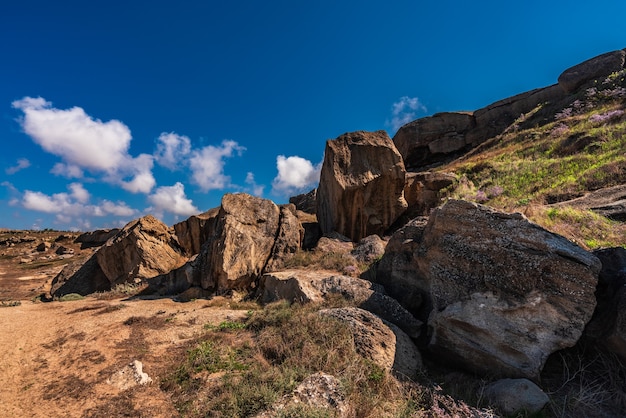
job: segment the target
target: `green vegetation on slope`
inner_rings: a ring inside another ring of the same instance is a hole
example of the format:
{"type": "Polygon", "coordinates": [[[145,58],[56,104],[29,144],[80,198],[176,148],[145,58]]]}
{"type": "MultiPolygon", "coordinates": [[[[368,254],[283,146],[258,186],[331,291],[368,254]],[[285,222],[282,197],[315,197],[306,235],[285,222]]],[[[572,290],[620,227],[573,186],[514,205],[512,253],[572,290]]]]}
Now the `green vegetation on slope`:
{"type": "Polygon", "coordinates": [[[460,178],[459,184],[449,192],[449,197],[473,201],[504,210],[523,212],[532,220],[553,231],[564,235],[586,248],[626,245],[626,227],[588,210],[545,206],[579,197],[590,191],[626,183],[626,71],[621,71],[582,91],[565,104],[544,104],[520,118],[503,134],[485,143],[470,155],[441,168],[442,170],[455,172],[460,178]]]}

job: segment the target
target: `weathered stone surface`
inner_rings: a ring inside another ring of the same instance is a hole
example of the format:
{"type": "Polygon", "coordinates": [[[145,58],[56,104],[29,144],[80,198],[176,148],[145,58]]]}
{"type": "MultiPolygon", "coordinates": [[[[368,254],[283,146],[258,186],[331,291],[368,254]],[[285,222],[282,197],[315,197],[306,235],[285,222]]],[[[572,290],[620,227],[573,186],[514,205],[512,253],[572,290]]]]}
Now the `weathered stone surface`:
{"type": "Polygon", "coordinates": [[[198,255],[196,254],[189,259],[185,264],[164,274],[151,278],[147,280],[148,287],[145,291],[146,294],[157,294],[162,296],[169,295],[176,295],[186,291],[191,287],[195,285],[199,286],[201,282],[201,269],[197,261],[198,255]]]}
{"type": "Polygon", "coordinates": [[[188,255],[198,254],[204,242],[208,240],[214,232],[215,224],[219,208],[214,208],[201,214],[192,216],[184,221],[178,223],[173,226],[177,237],[180,244],[188,255]]]}
{"type": "Polygon", "coordinates": [[[321,302],[333,295],[339,295],[352,302],[356,306],[371,312],[388,321],[398,326],[410,336],[415,339],[420,335],[422,324],[396,301],[383,293],[383,288],[368,281],[348,276],[338,275],[330,272],[301,270],[287,270],[263,275],[260,281],[259,292],[261,303],[268,303],[280,300],[303,303],[316,302],[321,302]]]}
{"type": "Polygon", "coordinates": [[[600,265],[598,258],[573,244],[566,239],[543,229],[527,220],[520,214],[506,214],[483,206],[461,201],[449,201],[446,205],[434,211],[424,231],[417,258],[421,279],[429,285],[433,308],[429,320],[432,333],[430,348],[440,357],[459,364],[471,370],[496,376],[537,378],[548,356],[557,350],[572,346],[577,342],[595,307],[595,291],[600,265]]]}
{"type": "Polygon", "coordinates": [[[84,233],[78,236],[74,241],[81,244],[81,249],[95,247],[103,245],[106,241],[116,235],[121,229],[113,228],[115,229],[103,229],[84,233]]]}
{"type": "Polygon", "coordinates": [[[358,262],[368,264],[373,262],[383,255],[387,243],[377,235],[371,235],[360,240],[351,252],[352,255],[358,262]]]}
{"type": "Polygon", "coordinates": [[[490,402],[505,414],[510,415],[520,412],[527,413],[538,413],[549,401],[549,397],[534,383],[526,379],[503,379],[490,384],[485,389],[484,394],[490,402]]]}
{"type": "Polygon", "coordinates": [[[290,203],[295,205],[296,209],[310,214],[316,214],[317,204],[317,189],[313,189],[307,193],[298,195],[296,196],[290,197],[289,202],[290,203]]]}
{"type": "Polygon", "coordinates": [[[456,176],[452,174],[436,172],[421,172],[419,173],[407,173],[404,194],[408,205],[408,209],[404,215],[410,219],[420,216],[428,216],[430,211],[441,204],[441,190],[450,186],[456,182],[456,176]]]}
{"type": "Polygon", "coordinates": [[[201,285],[205,289],[218,290],[243,289],[249,288],[261,275],[263,270],[271,256],[279,229],[280,219],[280,208],[269,200],[256,197],[246,194],[224,194],[216,223],[215,237],[199,255],[196,264],[200,272],[201,285]]]}
{"type": "Polygon", "coordinates": [[[610,74],[614,72],[619,71],[624,68],[626,53],[623,49],[617,51],[609,52],[590,59],[572,67],[564,71],[558,78],[558,83],[564,91],[570,93],[574,92],[581,86],[590,81],[610,74]]]}
{"type": "Polygon", "coordinates": [[[69,264],[53,279],[50,292],[53,297],[59,297],[67,294],[74,293],[85,295],[101,291],[106,291],[111,289],[111,283],[102,271],[98,263],[96,255],[95,254],[85,262],[77,262],[69,264]]]}
{"type": "Polygon", "coordinates": [[[46,241],[44,241],[37,245],[35,249],[39,252],[44,252],[50,249],[52,245],[50,242],[46,241]]]}
{"type": "Polygon", "coordinates": [[[64,247],[66,246],[60,246],[55,250],[55,254],[60,255],[67,255],[74,254],[74,250],[70,248],[64,247]]]}
{"type": "Polygon", "coordinates": [[[471,112],[447,112],[436,114],[432,116],[418,119],[402,126],[394,136],[393,141],[404,160],[407,170],[411,171],[448,160],[451,154],[455,155],[466,149],[467,143],[464,135],[475,126],[475,121],[471,112]]]}
{"type": "Polygon", "coordinates": [[[389,371],[393,370],[400,375],[413,379],[422,366],[421,357],[417,348],[408,336],[397,327],[390,323],[385,322],[375,315],[362,309],[356,308],[335,308],[318,311],[320,315],[335,318],[347,324],[354,336],[355,349],[359,355],[372,361],[384,369],[389,371]]]}
{"type": "Polygon", "coordinates": [[[98,263],[104,274],[112,284],[116,284],[139,279],[148,279],[166,273],[183,265],[187,259],[175,236],[166,225],[152,216],[148,215],[133,221],[128,224],[114,237],[108,240],[96,253],[98,263]]]}
{"type": "Polygon", "coordinates": [[[424,216],[412,220],[392,235],[387,245],[383,256],[377,265],[375,275],[371,278],[378,283],[382,284],[389,295],[396,300],[410,312],[421,320],[426,321],[430,312],[429,307],[423,308],[423,302],[429,300],[430,288],[427,281],[423,280],[418,273],[417,254],[428,219],[424,216]]]}
{"type": "Polygon", "coordinates": [[[296,207],[292,204],[280,206],[280,215],[278,231],[276,235],[270,258],[262,270],[265,272],[275,271],[283,268],[285,261],[292,256],[301,248],[305,232],[296,215],[296,207]]]}
{"type": "Polygon", "coordinates": [[[599,281],[596,292],[597,306],[592,319],[585,330],[586,338],[603,348],[615,353],[626,362],[626,249],[618,247],[598,250],[593,253],[602,261],[602,269],[599,276],[599,281]]]}
{"type": "Polygon", "coordinates": [[[374,234],[381,236],[406,209],[407,205],[403,195],[405,179],[405,170],[402,158],[385,131],[369,132],[360,131],[345,134],[334,140],[327,141],[317,198],[317,214],[321,229],[324,234],[336,231],[357,242],[364,237],[374,234]]]}

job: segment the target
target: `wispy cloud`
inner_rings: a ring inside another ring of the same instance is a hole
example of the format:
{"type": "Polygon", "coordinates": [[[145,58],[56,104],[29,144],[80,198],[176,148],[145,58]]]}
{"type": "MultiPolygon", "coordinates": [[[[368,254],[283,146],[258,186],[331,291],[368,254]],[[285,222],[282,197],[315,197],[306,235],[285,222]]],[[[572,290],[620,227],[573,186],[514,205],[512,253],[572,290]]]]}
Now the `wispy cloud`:
{"type": "Polygon", "coordinates": [[[29,160],[25,158],[21,158],[17,160],[17,164],[14,166],[5,169],[6,174],[11,175],[12,175],[26,168],[30,167],[31,164],[29,160]]]}
{"type": "Polygon", "coordinates": [[[400,127],[416,118],[418,112],[427,112],[427,108],[421,103],[417,97],[402,96],[397,102],[393,103],[391,108],[392,112],[391,119],[386,121],[386,124],[391,127],[395,133],[400,127]]]}
{"type": "Polygon", "coordinates": [[[57,222],[68,224],[78,222],[83,226],[87,225],[86,221],[82,218],[89,218],[94,216],[99,217],[110,215],[122,217],[129,217],[136,216],[138,212],[130,207],[124,202],[114,202],[107,200],[102,200],[96,205],[90,203],[91,196],[81,183],[71,183],[68,187],[70,193],[58,193],[50,195],[37,191],[25,190],[21,200],[21,205],[27,209],[50,214],[55,214],[57,222]]]}
{"type": "Polygon", "coordinates": [[[117,120],[103,121],[90,117],[81,107],[73,107],[65,110],[52,107],[52,103],[42,98],[25,97],[12,103],[13,107],[22,111],[24,115],[19,121],[25,133],[46,151],[61,158],[63,162],[53,168],[52,173],[76,178],[84,170],[96,173],[104,173],[104,180],[110,183],[116,184],[133,193],[149,193],[156,183],[152,175],[152,156],[145,154],[133,157],[128,152],[132,137],[129,127],[117,120]]]}
{"type": "Polygon", "coordinates": [[[173,132],[169,133],[164,132],[158,137],[154,157],[158,164],[173,171],[183,168],[185,159],[187,158],[191,151],[191,141],[187,136],[179,135],[173,132]]]}
{"type": "Polygon", "coordinates": [[[225,159],[231,157],[236,154],[239,155],[246,149],[235,141],[229,140],[225,140],[218,146],[209,145],[198,150],[192,151],[189,163],[192,173],[192,182],[200,187],[203,192],[216,189],[223,189],[230,185],[230,176],[225,175],[224,170],[225,159]]]}
{"type": "Polygon", "coordinates": [[[165,211],[176,215],[189,216],[199,213],[200,211],[195,205],[194,207],[192,200],[186,197],[183,184],[178,182],[171,186],[164,186],[157,188],[155,192],[147,197],[148,199],[153,206],[147,210],[153,212],[154,212],[157,217],[161,217],[165,211]]]}
{"type": "Polygon", "coordinates": [[[279,155],[276,160],[276,164],[278,172],[272,183],[272,192],[276,194],[283,195],[304,191],[305,189],[315,187],[319,181],[320,172],[322,163],[321,162],[315,166],[308,160],[298,156],[292,156],[286,157],[283,155],[279,155]]]}
{"type": "Polygon", "coordinates": [[[257,184],[253,173],[252,172],[248,172],[246,176],[245,182],[248,186],[250,192],[255,196],[261,197],[263,194],[265,186],[257,184]]]}

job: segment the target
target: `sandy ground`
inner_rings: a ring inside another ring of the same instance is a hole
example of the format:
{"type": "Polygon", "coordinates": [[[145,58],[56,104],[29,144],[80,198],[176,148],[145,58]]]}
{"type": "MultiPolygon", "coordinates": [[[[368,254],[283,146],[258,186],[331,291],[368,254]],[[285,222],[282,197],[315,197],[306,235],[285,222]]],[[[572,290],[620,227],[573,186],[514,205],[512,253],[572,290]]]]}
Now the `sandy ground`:
{"type": "Polygon", "coordinates": [[[160,390],[159,383],[175,362],[183,357],[188,343],[201,335],[206,324],[216,325],[225,320],[234,320],[245,316],[245,311],[234,311],[226,308],[210,307],[205,299],[180,304],[170,299],[142,300],[100,300],[93,297],[77,301],[41,303],[23,299],[20,306],[0,307],[0,417],[114,417],[119,416],[174,417],[178,415],[166,393],[160,390]],[[153,379],[153,383],[124,390],[106,382],[113,374],[134,360],[142,361],[145,372],[153,379]]]}

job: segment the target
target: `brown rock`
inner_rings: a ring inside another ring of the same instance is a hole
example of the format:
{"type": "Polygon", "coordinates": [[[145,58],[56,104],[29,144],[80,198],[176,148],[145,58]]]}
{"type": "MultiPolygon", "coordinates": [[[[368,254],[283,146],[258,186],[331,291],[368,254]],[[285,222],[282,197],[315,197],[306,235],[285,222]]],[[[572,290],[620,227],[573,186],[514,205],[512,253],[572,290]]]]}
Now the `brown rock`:
{"type": "Polygon", "coordinates": [[[465,137],[466,133],[475,126],[474,118],[471,112],[446,112],[436,114],[432,116],[418,119],[402,126],[394,136],[393,141],[403,158],[408,171],[414,171],[438,163],[448,161],[451,155],[458,155],[461,151],[466,150],[467,143],[465,137]]]}
{"type": "Polygon", "coordinates": [[[81,249],[95,247],[103,245],[106,241],[116,235],[120,230],[116,228],[114,229],[105,229],[88,232],[82,234],[78,236],[74,241],[81,244],[81,249]]]}
{"type": "Polygon", "coordinates": [[[324,234],[336,231],[354,241],[358,241],[368,235],[376,234],[381,236],[406,209],[407,205],[403,195],[405,179],[405,171],[402,158],[385,131],[369,132],[360,131],[345,134],[334,140],[327,141],[317,198],[317,214],[321,229],[324,234]]]}
{"type": "Polygon", "coordinates": [[[49,242],[46,241],[42,242],[36,246],[36,251],[40,252],[44,252],[48,250],[52,247],[52,244],[49,242]]]}
{"type": "Polygon", "coordinates": [[[376,235],[371,235],[364,238],[359,241],[351,252],[352,256],[360,263],[369,264],[380,258],[384,253],[387,242],[376,235]]]}
{"type": "Polygon", "coordinates": [[[74,293],[85,295],[102,291],[107,291],[111,289],[111,283],[102,271],[98,263],[95,253],[85,262],[79,262],[71,263],[64,267],[62,271],[53,279],[50,292],[53,297],[59,297],[67,294],[74,293]]]}
{"type": "Polygon", "coordinates": [[[408,204],[408,208],[405,215],[410,219],[420,216],[428,216],[431,210],[437,207],[441,204],[441,191],[450,186],[456,182],[456,176],[452,174],[435,172],[422,172],[418,173],[407,173],[406,182],[404,192],[405,198],[408,204]]]}
{"type": "Polygon", "coordinates": [[[200,254],[197,261],[199,264],[201,285],[205,289],[217,290],[221,291],[233,289],[246,289],[253,285],[262,274],[263,270],[271,256],[279,229],[280,221],[280,209],[273,202],[246,194],[224,194],[216,223],[215,237],[200,254]]]}
{"type": "Polygon", "coordinates": [[[461,201],[449,201],[446,205],[434,211],[424,231],[417,258],[421,279],[430,286],[430,294],[433,307],[429,320],[432,333],[430,348],[441,358],[445,358],[474,371],[497,376],[537,378],[548,356],[555,351],[572,346],[577,342],[595,307],[594,293],[601,262],[595,256],[581,249],[562,237],[547,231],[525,219],[523,215],[498,212],[483,206],[461,201]]]}
{"type": "Polygon", "coordinates": [[[305,194],[301,194],[296,196],[290,197],[289,202],[290,203],[295,205],[296,209],[310,214],[315,214],[317,206],[317,189],[314,189],[309,192],[305,194]]]}
{"type": "Polygon", "coordinates": [[[215,227],[215,221],[220,208],[214,208],[201,214],[192,216],[184,221],[178,223],[173,226],[177,237],[180,244],[188,255],[193,255],[199,253],[202,245],[210,238],[214,231],[215,227]]]}
{"type": "Polygon", "coordinates": [[[183,265],[187,260],[175,236],[167,226],[152,216],[149,215],[129,223],[114,237],[108,240],[96,253],[98,263],[103,272],[112,284],[116,284],[131,281],[135,279],[144,279],[151,278],[170,271],[183,265]]]}
{"type": "Polygon", "coordinates": [[[626,55],[626,51],[622,50],[609,52],[590,59],[572,67],[564,71],[558,78],[558,83],[565,92],[569,93],[573,93],[581,86],[590,81],[610,74],[622,70],[624,66],[626,55]]]}
{"type": "Polygon", "coordinates": [[[392,324],[383,322],[379,317],[367,311],[357,308],[335,308],[318,311],[320,315],[334,318],[348,325],[353,334],[356,352],[363,357],[373,362],[382,368],[389,371],[393,370],[402,376],[410,378],[415,378],[422,365],[421,357],[417,348],[406,334],[392,324]]]}
{"type": "Polygon", "coordinates": [[[305,231],[298,219],[295,213],[297,208],[292,204],[280,206],[280,215],[278,232],[275,239],[270,258],[267,262],[263,269],[264,272],[276,271],[284,267],[285,261],[295,254],[302,246],[305,231]]]}
{"type": "Polygon", "coordinates": [[[312,302],[321,303],[332,295],[340,295],[347,300],[351,301],[354,305],[373,313],[386,320],[398,326],[410,336],[415,339],[420,335],[422,323],[416,319],[395,300],[384,294],[382,288],[368,281],[348,276],[319,271],[297,270],[289,270],[264,274],[260,281],[259,292],[261,303],[269,303],[280,300],[286,300],[290,302],[307,303],[312,302]]]}

